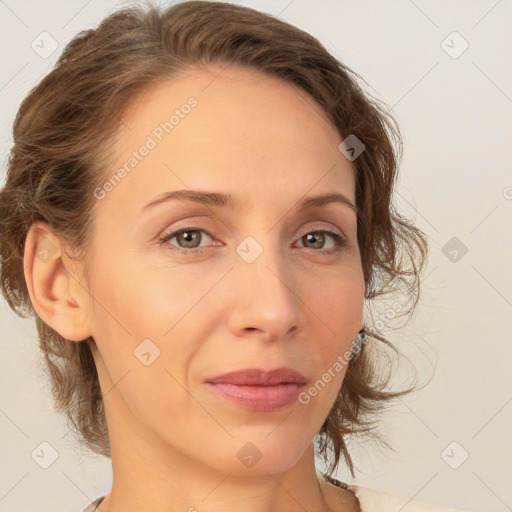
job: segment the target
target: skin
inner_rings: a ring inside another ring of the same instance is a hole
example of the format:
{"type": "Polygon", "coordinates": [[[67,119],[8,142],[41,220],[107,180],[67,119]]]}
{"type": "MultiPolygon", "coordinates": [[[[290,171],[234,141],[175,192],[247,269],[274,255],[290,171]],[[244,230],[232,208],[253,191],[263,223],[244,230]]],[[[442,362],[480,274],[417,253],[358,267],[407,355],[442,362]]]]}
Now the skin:
{"type": "Polygon", "coordinates": [[[89,284],[83,279],[83,264],[65,256],[65,243],[42,221],[34,224],[28,233],[24,265],[31,300],[42,319],[65,338],[76,342],[93,336],[92,348],[102,390],[112,450],[113,487],[98,510],[102,512],[167,511],[246,512],[358,510],[354,495],[325,482],[316,472],[313,442],[332,406],[344,379],[346,364],[307,405],[296,402],[272,412],[251,411],[212,393],[204,383],[205,378],[248,367],[273,368],[288,365],[304,374],[309,388],[350,347],[363,323],[364,282],[357,238],[356,213],[344,204],[332,203],[304,212],[294,210],[301,197],[336,191],[345,194],[355,205],[355,166],[337,149],[342,139],[314,99],[283,81],[244,68],[211,66],[201,70],[193,70],[151,87],[128,106],[112,150],[120,167],[155,128],[192,95],[199,103],[113,190],[97,201],[89,284]],[[141,213],[142,207],[163,192],[186,188],[230,193],[242,203],[239,209],[202,205],[183,200],[167,202],[141,213]],[[159,239],[187,223],[200,232],[200,253],[179,253],[194,245],[176,237],[162,244],[159,239]],[[303,235],[331,228],[345,236],[348,245],[336,254],[324,252],[337,244],[327,233],[322,241],[310,241],[303,235]],[[236,253],[237,246],[251,235],[264,250],[251,265],[236,253]],[[150,339],[161,354],[147,367],[133,353],[144,339],[150,339]],[[252,467],[245,467],[236,454],[251,442],[262,456],[252,467]],[[45,239],[60,249],[45,263],[33,256],[45,239]]]}

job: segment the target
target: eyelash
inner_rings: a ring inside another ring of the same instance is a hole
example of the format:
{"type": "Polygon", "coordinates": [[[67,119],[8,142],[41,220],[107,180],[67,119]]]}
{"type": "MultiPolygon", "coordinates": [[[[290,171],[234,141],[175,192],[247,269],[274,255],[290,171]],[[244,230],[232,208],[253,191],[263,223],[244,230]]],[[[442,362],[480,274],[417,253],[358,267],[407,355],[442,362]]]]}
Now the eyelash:
{"type": "MultiPolygon", "coordinates": [[[[211,238],[214,239],[207,231],[191,225],[189,226],[184,226],[179,229],[163,235],[160,239],[160,245],[166,245],[168,249],[186,254],[195,253],[199,253],[205,248],[199,248],[185,249],[175,246],[171,247],[168,242],[177,235],[189,231],[197,231],[205,233],[211,238]]],[[[326,255],[333,255],[342,251],[348,246],[348,241],[343,236],[336,232],[328,229],[318,229],[316,230],[312,230],[305,233],[298,239],[300,239],[309,234],[326,233],[331,236],[337,245],[330,249],[312,249],[313,251],[320,252],[326,255]]]]}

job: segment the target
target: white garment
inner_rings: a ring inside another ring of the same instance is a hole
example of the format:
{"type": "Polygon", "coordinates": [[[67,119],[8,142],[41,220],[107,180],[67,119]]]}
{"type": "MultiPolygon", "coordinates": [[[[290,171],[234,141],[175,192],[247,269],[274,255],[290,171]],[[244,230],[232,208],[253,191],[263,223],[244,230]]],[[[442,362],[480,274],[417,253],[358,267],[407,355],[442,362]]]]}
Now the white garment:
{"type": "Polygon", "coordinates": [[[97,507],[105,497],[106,496],[102,496],[97,498],[85,508],[82,512],[94,512],[97,508],[97,507]]]}
{"type": "Polygon", "coordinates": [[[415,500],[410,501],[409,499],[402,496],[374,490],[369,488],[356,485],[345,484],[348,489],[353,491],[359,500],[362,512],[463,512],[457,509],[441,506],[415,500]]]}

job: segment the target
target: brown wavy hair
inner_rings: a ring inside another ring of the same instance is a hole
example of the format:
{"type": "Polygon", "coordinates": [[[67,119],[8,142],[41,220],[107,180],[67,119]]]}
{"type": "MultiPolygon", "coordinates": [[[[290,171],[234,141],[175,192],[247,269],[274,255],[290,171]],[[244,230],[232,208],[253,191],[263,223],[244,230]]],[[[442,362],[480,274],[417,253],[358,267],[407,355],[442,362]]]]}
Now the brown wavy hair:
{"type": "MultiPolygon", "coordinates": [[[[95,198],[93,191],[111,173],[109,148],[129,101],[155,83],[169,79],[183,69],[216,63],[245,66],[284,80],[321,106],[344,139],[353,133],[366,147],[356,160],[356,193],[358,240],[365,283],[365,299],[371,301],[392,293],[405,293],[411,306],[401,314],[412,314],[419,298],[420,275],[427,255],[427,236],[394,209],[392,198],[403,146],[397,122],[390,116],[383,103],[363,90],[362,78],[330,54],[318,40],[307,33],[272,16],[249,8],[221,2],[189,1],[165,8],[146,3],[133,7],[124,7],[108,15],[95,29],[82,30],[67,44],[54,67],[22,102],[13,124],[13,144],[9,156],[6,182],[0,193],[0,286],[7,303],[20,317],[34,316],[46,371],[51,381],[56,410],[71,421],[77,441],[96,453],[110,457],[110,444],[97,372],[89,344],[95,340],[68,341],[41,320],[31,303],[23,271],[24,242],[32,222],[45,221],[85,262],[93,235],[95,198]]],[[[320,452],[328,463],[327,447],[335,454],[327,473],[333,474],[342,453],[353,477],[355,469],[346,444],[347,435],[360,433],[389,445],[376,431],[376,415],[386,402],[415,390],[387,391],[392,372],[384,375],[377,365],[381,347],[401,354],[374,324],[360,330],[362,342],[350,361],[338,396],[318,435],[320,452]]]]}

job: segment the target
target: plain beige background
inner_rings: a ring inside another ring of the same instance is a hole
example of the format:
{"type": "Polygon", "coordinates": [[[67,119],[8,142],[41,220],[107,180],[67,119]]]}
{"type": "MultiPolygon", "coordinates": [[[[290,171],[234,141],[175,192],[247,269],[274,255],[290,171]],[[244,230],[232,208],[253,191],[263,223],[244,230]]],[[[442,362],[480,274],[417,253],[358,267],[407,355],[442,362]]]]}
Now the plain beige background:
{"type": "MultiPolygon", "coordinates": [[[[378,451],[374,445],[353,440],[350,444],[358,470],[355,483],[425,501],[472,511],[512,511],[512,389],[510,371],[512,348],[509,320],[512,312],[512,174],[511,169],[512,117],[512,5],[510,1],[413,0],[350,1],[263,0],[235,2],[272,13],[316,36],[334,55],[363,76],[377,96],[386,102],[401,126],[405,144],[396,200],[400,210],[423,229],[430,238],[431,248],[420,301],[413,319],[402,329],[388,335],[415,363],[424,382],[432,375],[431,360],[437,366],[429,387],[398,402],[382,416],[382,431],[397,452],[378,451]]],[[[19,510],[27,512],[76,511],[109,490],[111,482],[110,461],[77,448],[66,422],[54,412],[47,382],[42,370],[34,322],[19,318],[0,300],[1,336],[0,381],[0,426],[2,437],[0,461],[0,512],[19,510]],[[46,470],[33,460],[41,449],[57,458],[46,470]]],[[[12,121],[23,97],[50,69],[63,47],[79,30],[93,27],[118,4],[113,0],[26,1],[0,1],[1,74],[0,79],[2,183],[10,144],[12,121]],[[47,31],[59,46],[50,56],[39,56],[30,45],[47,31]]],[[[396,378],[397,387],[409,377],[406,360],[396,378]]],[[[339,479],[354,483],[344,465],[336,472],[339,479]]],[[[392,306],[388,302],[374,309],[385,316],[392,306]]]]}

